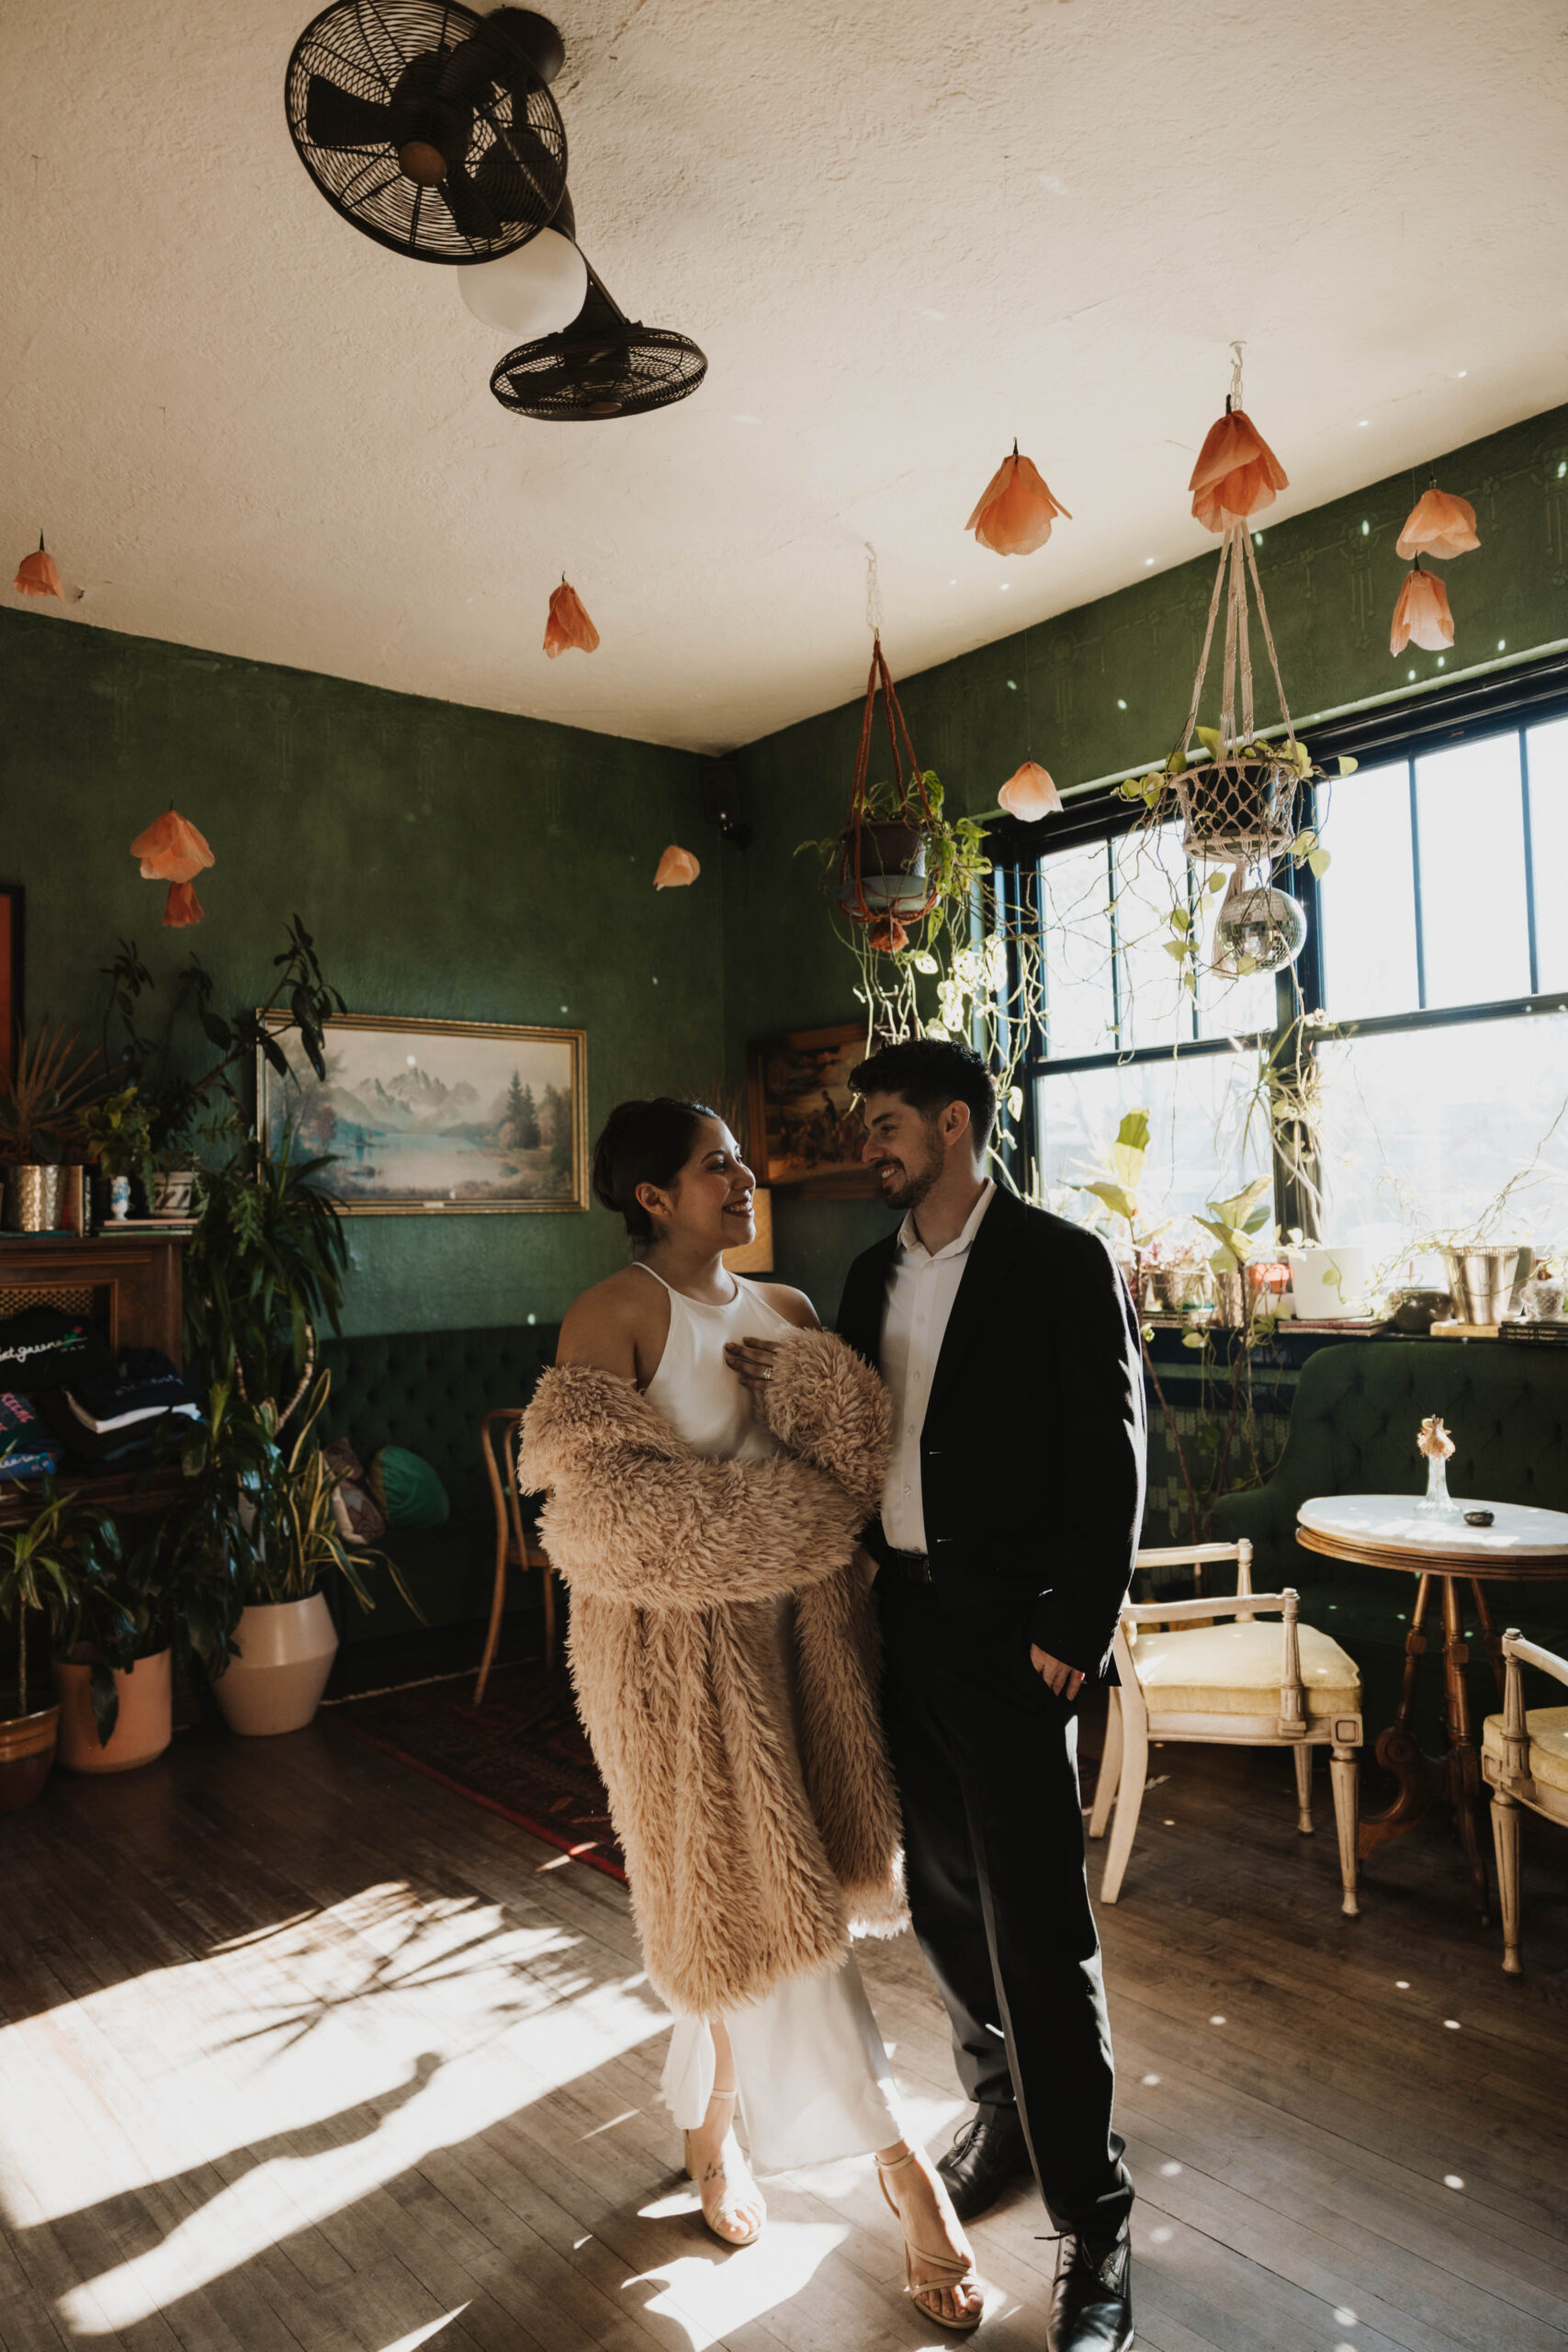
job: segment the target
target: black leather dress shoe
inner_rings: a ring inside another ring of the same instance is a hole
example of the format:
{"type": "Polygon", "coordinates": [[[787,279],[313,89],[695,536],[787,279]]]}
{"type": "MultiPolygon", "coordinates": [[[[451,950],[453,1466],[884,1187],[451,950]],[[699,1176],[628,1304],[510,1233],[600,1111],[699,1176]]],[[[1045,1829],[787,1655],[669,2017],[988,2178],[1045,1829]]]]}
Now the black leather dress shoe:
{"type": "Polygon", "coordinates": [[[958,2219],[965,2224],[989,2211],[1010,2182],[1032,2172],[1026,2140],[1015,2108],[979,2107],[936,2167],[947,2187],[958,2219]]]}
{"type": "Polygon", "coordinates": [[[1058,2263],[1046,2333],[1047,2352],[1128,2352],[1134,2342],[1130,2284],[1130,2228],[1124,2222],[1113,2235],[1094,2240],[1068,2232],[1058,2249],[1058,2263]]]}

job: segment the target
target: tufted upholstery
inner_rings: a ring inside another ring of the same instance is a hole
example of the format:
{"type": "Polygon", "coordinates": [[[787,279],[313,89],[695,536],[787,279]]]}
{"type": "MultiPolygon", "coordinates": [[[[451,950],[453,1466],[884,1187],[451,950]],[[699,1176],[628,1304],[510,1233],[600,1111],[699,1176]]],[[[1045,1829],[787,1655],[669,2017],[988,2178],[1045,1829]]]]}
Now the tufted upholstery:
{"type": "MultiPolygon", "coordinates": [[[[451,1521],[437,1529],[389,1532],[378,1546],[395,1559],[432,1625],[485,1617],[489,1609],[493,1579],[494,1515],[480,1452],[479,1427],[484,1411],[494,1406],[526,1405],[544,1365],[553,1361],[559,1326],[541,1325],[355,1337],[329,1340],[321,1351],[333,1381],[322,1434],[348,1438],[365,1464],[385,1443],[403,1446],[426,1457],[439,1473],[452,1504],[451,1521]]],[[[344,1642],[377,1639],[411,1630],[415,1623],[393,1592],[385,1595],[367,1617],[351,1601],[335,1611],[344,1642]]]]}
{"type": "MultiPolygon", "coordinates": [[[[1136,1631],[1130,1643],[1136,1673],[1151,1715],[1196,1713],[1257,1715],[1278,1711],[1284,1656],[1284,1629],[1279,1622],[1222,1622],[1208,1627],[1136,1631]]],[[[1361,1702],[1360,1679],[1353,1661],[1335,1640],[1305,1623],[1299,1630],[1301,1674],[1309,1717],[1359,1714],[1361,1702]]]]}
{"type": "MultiPolygon", "coordinates": [[[[1294,1541],[1297,1506],[1313,1495],[1380,1492],[1418,1495],[1426,1490],[1426,1464],[1416,1452],[1415,1436],[1425,1415],[1439,1413],[1457,1442],[1447,1471],[1450,1494],[1568,1510],[1568,1354],[1495,1341],[1382,1340],[1344,1343],[1313,1354],[1302,1370],[1285,1449],[1263,1487],[1221,1498],[1213,1512],[1215,1540],[1252,1539],[1258,1589],[1299,1588],[1303,1617],[1341,1641],[1364,1669],[1369,1724],[1389,1721],[1415,1588],[1415,1577],[1333,1561],[1303,1549],[1294,1541]]],[[[1568,1583],[1526,1587],[1501,1582],[1487,1587],[1495,1622],[1549,1634],[1568,1622],[1568,1583]]],[[[1477,1716],[1496,1706],[1495,1686],[1479,1640],[1472,1648],[1472,1697],[1477,1716]]],[[[1430,1708],[1440,1678],[1430,1666],[1424,1679],[1423,1711],[1430,1708]]],[[[1468,1586],[1460,1586],[1465,1629],[1477,1630],[1468,1586]]],[[[1440,1647],[1440,1610],[1427,1626],[1440,1647]]]]}

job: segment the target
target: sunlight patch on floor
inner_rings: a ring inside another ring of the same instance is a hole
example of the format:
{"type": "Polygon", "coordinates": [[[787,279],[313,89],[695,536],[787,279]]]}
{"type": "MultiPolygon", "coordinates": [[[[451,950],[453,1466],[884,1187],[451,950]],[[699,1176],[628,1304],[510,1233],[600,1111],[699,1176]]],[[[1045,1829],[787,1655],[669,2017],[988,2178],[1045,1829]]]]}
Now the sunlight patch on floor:
{"type": "Polygon", "coordinates": [[[469,2308],[469,2302],[466,2301],[437,2319],[400,2337],[382,2348],[382,2352],[416,2352],[416,2348],[428,2343],[469,2308]]]}
{"type": "Polygon", "coordinates": [[[704,2352],[798,2295],[825,2259],[850,2236],[848,2226],[827,2223],[796,2223],[773,2220],[754,2246],[725,2255],[716,2245],[714,2256],[686,2256],[627,2279],[625,2290],[641,2309],[680,2324],[688,2333],[691,2352],[704,2352]]]}

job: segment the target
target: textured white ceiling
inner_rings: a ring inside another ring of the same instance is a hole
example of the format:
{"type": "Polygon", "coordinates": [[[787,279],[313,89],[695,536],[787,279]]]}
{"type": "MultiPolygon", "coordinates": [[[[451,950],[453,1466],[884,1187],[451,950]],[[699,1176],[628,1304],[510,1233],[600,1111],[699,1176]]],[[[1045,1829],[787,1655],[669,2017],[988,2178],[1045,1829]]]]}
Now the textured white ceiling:
{"type": "Polygon", "coordinates": [[[66,617],[606,731],[718,751],[856,695],[864,680],[863,540],[879,548],[889,654],[905,674],[1201,551],[1184,490],[1194,449],[1224,398],[1228,338],[1247,337],[1247,401],[1292,475],[1281,517],[1551,405],[1568,392],[1568,28],[1560,0],[980,0],[968,11],[926,0],[560,0],[569,61],[558,83],[581,243],[627,313],[693,334],[711,361],[705,386],[678,409],[624,423],[544,426],[504,413],[487,389],[503,343],[468,315],[450,270],[397,259],[333,216],[293,155],[280,102],[285,62],[312,0],[7,0],[1,13],[0,558],[22,553],[40,520],[82,599],[66,617]],[[963,534],[967,513],[1015,433],[1074,515],[1035,556],[1005,565],[963,534]],[[541,654],[547,593],[564,567],[603,633],[600,652],[541,654]]]}

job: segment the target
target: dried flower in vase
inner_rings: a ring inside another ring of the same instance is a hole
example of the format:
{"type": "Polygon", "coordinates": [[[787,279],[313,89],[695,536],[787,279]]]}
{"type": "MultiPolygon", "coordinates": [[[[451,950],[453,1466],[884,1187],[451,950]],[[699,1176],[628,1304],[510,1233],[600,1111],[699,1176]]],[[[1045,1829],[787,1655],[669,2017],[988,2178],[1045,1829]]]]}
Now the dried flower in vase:
{"type": "Polygon", "coordinates": [[[1395,549],[1400,558],[1408,561],[1421,554],[1444,560],[1480,548],[1473,508],[1463,499],[1439,490],[1434,483],[1418,502],[1404,526],[1395,549]]]}
{"type": "Polygon", "coordinates": [[[1054,521],[1059,515],[1073,519],[1069,512],[1056,502],[1032,460],[1020,456],[1016,440],[1012,451],[995,473],[964,527],[974,532],[977,543],[1003,556],[1028,554],[1049,540],[1054,521]]]}
{"type": "Polygon", "coordinates": [[[670,844],[663,853],[655,874],[654,884],[656,890],[688,886],[698,878],[701,869],[699,861],[692,853],[675,844],[670,844]]]}
{"type": "Polygon", "coordinates": [[[1423,1419],[1416,1442],[1418,1451],[1429,1460],[1446,1460],[1453,1455],[1456,1445],[1440,1416],[1431,1415],[1423,1419]]]}
{"type": "Polygon", "coordinates": [[[561,583],[551,594],[542,650],[552,660],[571,647],[590,653],[600,647],[600,634],[563,574],[561,583]]]}
{"type": "Polygon", "coordinates": [[[1454,627],[1445,586],[1436,576],[1422,571],[1418,560],[1405,579],[1395,606],[1390,641],[1392,654],[1398,656],[1411,641],[1425,650],[1438,651],[1454,645],[1454,627]]]}

